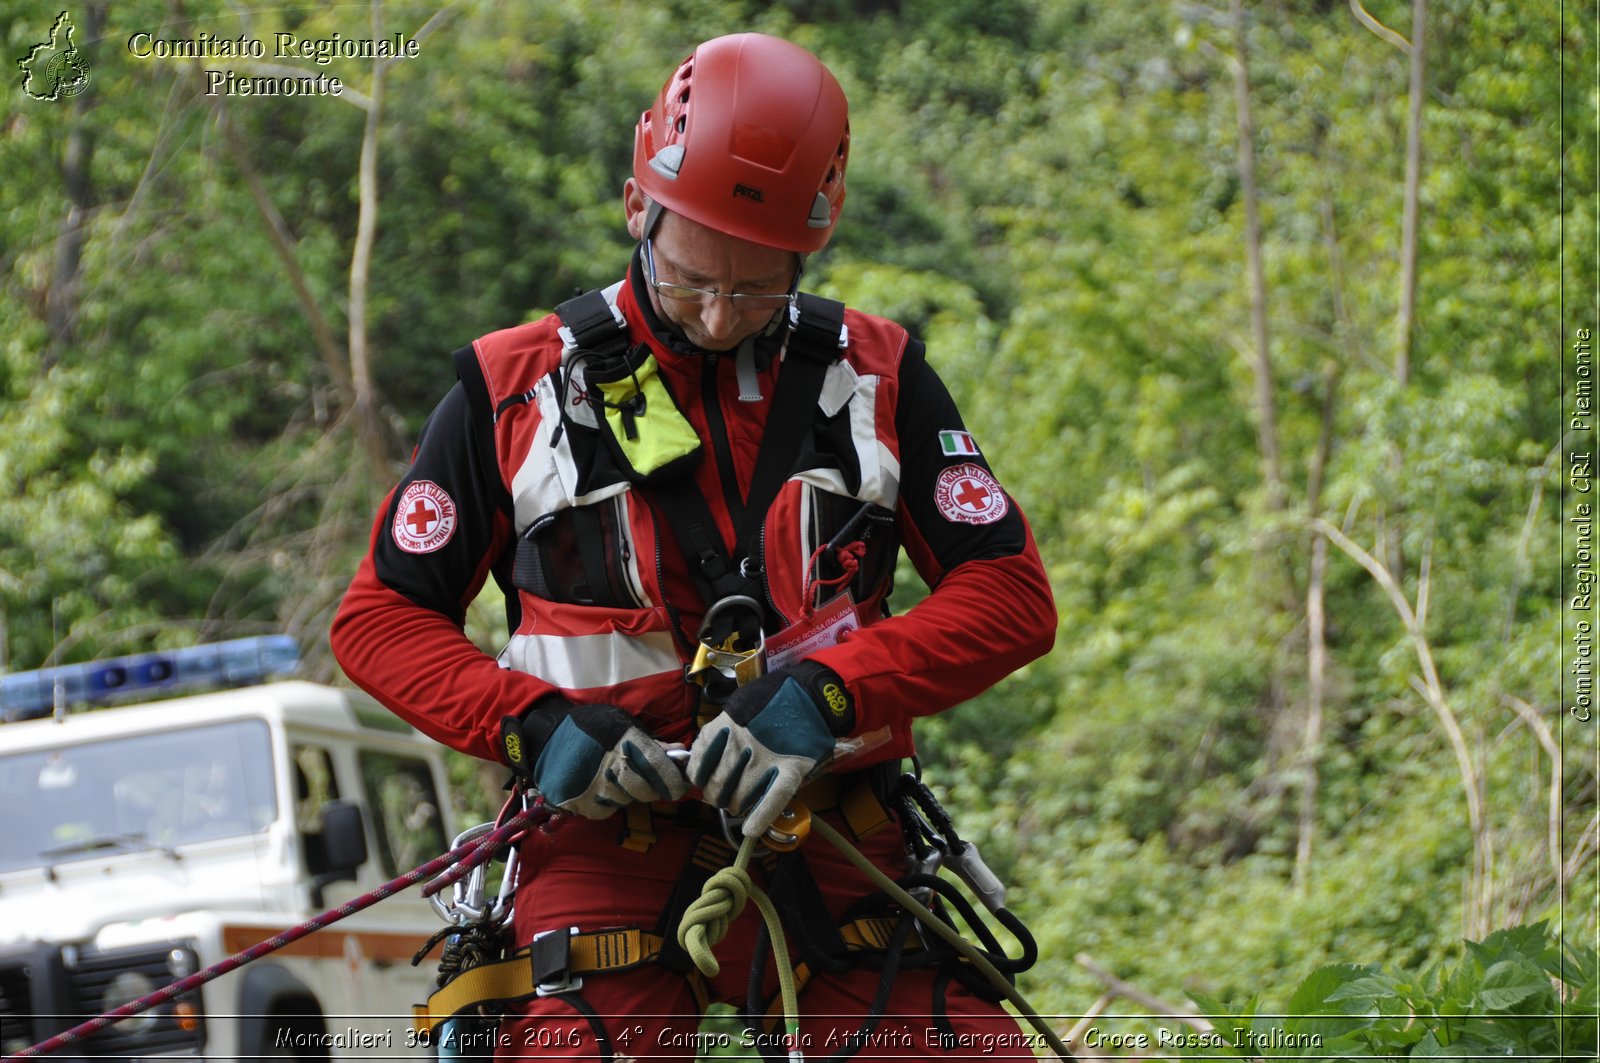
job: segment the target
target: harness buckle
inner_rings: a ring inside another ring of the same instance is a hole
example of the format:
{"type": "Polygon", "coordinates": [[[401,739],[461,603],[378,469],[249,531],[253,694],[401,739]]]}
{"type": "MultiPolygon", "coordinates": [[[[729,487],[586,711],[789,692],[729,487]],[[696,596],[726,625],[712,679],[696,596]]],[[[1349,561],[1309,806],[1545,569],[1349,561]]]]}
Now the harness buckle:
{"type": "Polygon", "coordinates": [[[583,978],[570,970],[570,940],[581,932],[578,926],[535,933],[530,948],[530,960],[537,997],[546,997],[579,990],[583,985],[583,978]]]}

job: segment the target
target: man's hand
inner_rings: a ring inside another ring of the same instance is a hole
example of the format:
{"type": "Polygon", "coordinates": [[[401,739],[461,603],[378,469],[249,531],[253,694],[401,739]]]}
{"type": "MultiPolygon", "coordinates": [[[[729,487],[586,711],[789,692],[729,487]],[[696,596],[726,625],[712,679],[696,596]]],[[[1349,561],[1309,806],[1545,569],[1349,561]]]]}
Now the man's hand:
{"type": "Polygon", "coordinates": [[[553,807],[597,820],[606,818],[622,806],[634,801],[681,800],[689,784],[658,742],[638,726],[633,717],[615,705],[578,705],[552,694],[518,716],[502,719],[502,753],[514,772],[531,783],[553,807]]]}
{"type": "Polygon", "coordinates": [[[706,802],[746,817],[741,832],[748,837],[761,835],[782,812],[812,769],[833,750],[835,736],[849,733],[854,725],[854,706],[841,678],[829,668],[811,661],[802,661],[796,666],[763,676],[742,686],[730,696],[721,713],[704,727],[693,743],[687,773],[690,780],[702,789],[706,802]]]}

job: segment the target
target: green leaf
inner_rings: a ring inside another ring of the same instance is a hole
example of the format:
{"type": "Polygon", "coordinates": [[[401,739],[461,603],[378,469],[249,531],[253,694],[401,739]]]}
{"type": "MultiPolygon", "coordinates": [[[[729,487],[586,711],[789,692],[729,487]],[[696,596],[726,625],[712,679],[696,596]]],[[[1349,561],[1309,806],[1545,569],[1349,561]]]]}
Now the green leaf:
{"type": "Polygon", "coordinates": [[[1294,1015],[1317,1014],[1351,1014],[1360,1012],[1349,1007],[1329,1009],[1327,1004],[1360,997],[1369,983],[1375,983],[1384,977],[1376,965],[1361,966],[1344,964],[1324,966],[1316,970],[1301,983],[1289,1001],[1288,1012],[1294,1015]],[[1351,986],[1364,987],[1351,992],[1351,986]]]}
{"type": "Polygon", "coordinates": [[[1284,1029],[1289,1033],[1318,1035],[1326,1040],[1344,1035],[1367,1024],[1358,1017],[1375,1009],[1373,985],[1380,984],[1383,977],[1376,965],[1331,965],[1317,969],[1301,983],[1288,1004],[1284,1029]],[[1346,992],[1356,986],[1353,993],[1346,992]]]}
{"type": "Polygon", "coordinates": [[[1339,1009],[1344,1014],[1364,1013],[1376,1009],[1379,1003],[1397,1001],[1403,996],[1401,983],[1386,974],[1380,974],[1359,978],[1341,985],[1325,998],[1327,1004],[1348,1002],[1351,1006],[1339,1009]]]}
{"type": "Polygon", "coordinates": [[[1210,1018],[1214,1018],[1234,1015],[1233,1009],[1218,998],[1201,992],[1191,991],[1186,994],[1199,1010],[1201,1014],[1210,1018]]]}
{"type": "Polygon", "coordinates": [[[1201,1015],[1212,1021],[1214,1035],[1229,1044],[1240,1041],[1235,1032],[1251,1030],[1251,1025],[1247,1018],[1257,1008],[1258,1002],[1254,997],[1242,1008],[1231,1007],[1215,997],[1200,992],[1191,992],[1187,994],[1197,1007],[1201,1015]]]}
{"type": "Polygon", "coordinates": [[[1546,994],[1553,999],[1554,994],[1547,976],[1534,962],[1521,956],[1497,962],[1486,971],[1477,995],[1477,1002],[1482,1008],[1493,1011],[1501,1011],[1514,1008],[1540,993],[1546,994]]]}
{"type": "Polygon", "coordinates": [[[1541,921],[1535,924],[1505,928],[1492,932],[1480,942],[1466,942],[1468,950],[1487,968],[1501,960],[1521,955],[1536,964],[1547,946],[1548,934],[1547,922],[1541,921]]]}
{"type": "Polygon", "coordinates": [[[1455,1057],[1459,1054],[1455,1048],[1442,1046],[1433,1032],[1430,1031],[1413,1046],[1409,1054],[1412,1058],[1421,1057],[1455,1057]]]}

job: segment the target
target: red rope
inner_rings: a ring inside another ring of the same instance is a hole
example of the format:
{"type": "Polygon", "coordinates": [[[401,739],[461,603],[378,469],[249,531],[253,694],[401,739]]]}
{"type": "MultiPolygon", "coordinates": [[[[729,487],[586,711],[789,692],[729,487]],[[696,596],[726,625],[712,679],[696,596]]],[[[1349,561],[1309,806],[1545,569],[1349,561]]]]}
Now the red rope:
{"type": "Polygon", "coordinates": [[[540,798],[533,806],[508,817],[493,832],[468,842],[348,902],[151,993],[2,1059],[8,1060],[45,1055],[86,1038],[129,1017],[169,1001],[246,964],[271,953],[448,869],[447,876],[425,889],[425,896],[437,892],[492,856],[495,851],[519,839],[527,830],[549,819],[551,813],[540,798]]]}
{"type": "Polygon", "coordinates": [[[855,541],[833,549],[834,559],[842,570],[839,576],[826,580],[820,580],[815,575],[816,567],[824,552],[831,550],[827,544],[818,547],[808,560],[806,571],[807,575],[804,594],[803,618],[808,619],[815,613],[815,592],[821,588],[832,588],[848,582],[855,577],[866,551],[866,544],[862,541],[855,541]]]}

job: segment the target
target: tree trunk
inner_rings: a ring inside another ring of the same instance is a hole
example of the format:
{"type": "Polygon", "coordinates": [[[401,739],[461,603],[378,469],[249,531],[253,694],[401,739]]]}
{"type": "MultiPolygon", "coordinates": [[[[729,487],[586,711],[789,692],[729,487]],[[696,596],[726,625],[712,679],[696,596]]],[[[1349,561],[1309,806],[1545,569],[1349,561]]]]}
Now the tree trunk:
{"type": "MultiPolygon", "coordinates": [[[[348,350],[352,388],[352,408],[358,439],[377,482],[382,483],[393,478],[391,465],[396,449],[388,431],[374,383],[369,345],[367,312],[371,257],[376,238],[379,206],[378,162],[387,61],[375,58],[364,127],[358,171],[358,222],[349,272],[348,350]]],[[[372,31],[374,40],[384,39],[383,4],[375,3],[372,8],[372,31]]]]}
{"type": "MultiPolygon", "coordinates": [[[[1307,710],[1301,757],[1301,780],[1296,858],[1294,880],[1296,887],[1303,890],[1308,882],[1315,835],[1315,813],[1319,782],[1320,751],[1326,693],[1326,623],[1324,593],[1326,582],[1328,538],[1313,527],[1306,604],[1307,638],[1307,710]]],[[[1320,494],[1332,445],[1334,413],[1339,375],[1331,368],[1325,377],[1321,427],[1308,478],[1308,509],[1313,521],[1320,515],[1320,494]]]]}
{"type": "Polygon", "coordinates": [[[1246,214],[1246,245],[1249,269],[1258,439],[1269,511],[1276,513],[1284,511],[1286,500],[1279,454],[1273,377],[1267,312],[1258,188],[1256,178],[1246,32],[1241,0],[1232,0],[1231,10],[1235,42],[1234,75],[1238,129],[1238,169],[1246,214]]]}
{"type": "Polygon", "coordinates": [[[1401,272],[1397,329],[1398,339],[1395,362],[1395,377],[1402,387],[1409,385],[1412,372],[1412,348],[1416,310],[1418,221],[1421,172],[1421,136],[1424,95],[1425,53],[1424,41],[1426,6],[1425,0],[1413,0],[1413,21],[1410,55],[1409,103],[1403,222],[1401,242],[1401,272]]]}
{"type": "MultiPolygon", "coordinates": [[[[50,284],[46,296],[46,318],[49,340],[43,359],[44,369],[54,365],[75,345],[83,249],[92,201],[91,167],[95,145],[93,134],[88,130],[86,117],[95,93],[85,91],[72,99],[73,116],[63,149],[62,174],[68,205],[57,240],[50,284]]],[[[103,2],[86,5],[75,45],[86,51],[91,50],[101,34],[105,11],[103,2]]]]}
{"type": "Polygon", "coordinates": [[[1412,685],[1436,714],[1455,758],[1466,803],[1473,845],[1473,860],[1465,886],[1463,933],[1474,940],[1489,930],[1485,920],[1489,902],[1489,882],[1494,862],[1485,808],[1482,775],[1475,761],[1458,718],[1448,702],[1425,629],[1429,590],[1429,562],[1425,554],[1419,570],[1419,584],[1415,606],[1407,600],[1394,574],[1380,560],[1349,539],[1342,531],[1325,520],[1317,519],[1313,526],[1370,573],[1389,599],[1410,640],[1422,673],[1421,679],[1413,677],[1412,685]]]}
{"type": "MultiPolygon", "coordinates": [[[[1401,269],[1397,319],[1397,339],[1394,369],[1396,380],[1402,389],[1409,387],[1412,378],[1416,307],[1419,199],[1421,174],[1421,137],[1425,65],[1425,0],[1413,0],[1413,23],[1410,47],[1407,147],[1400,256],[1401,269]]],[[[1389,567],[1398,579],[1404,579],[1407,564],[1399,519],[1402,513],[1397,509],[1391,512],[1385,546],[1389,567]]],[[[1391,458],[1397,484],[1404,477],[1405,454],[1398,444],[1393,444],[1391,458]]]]}

